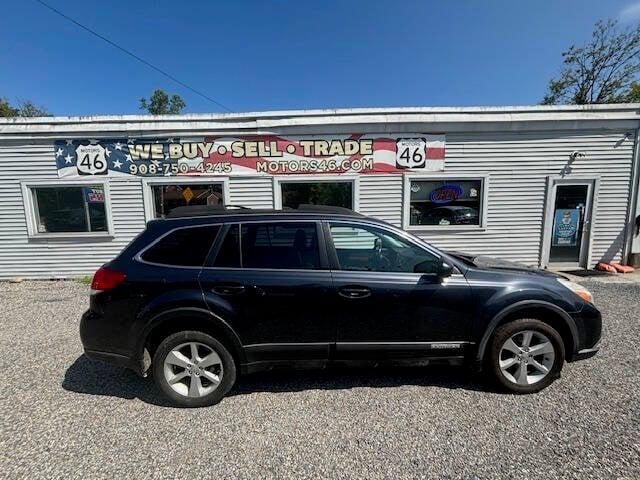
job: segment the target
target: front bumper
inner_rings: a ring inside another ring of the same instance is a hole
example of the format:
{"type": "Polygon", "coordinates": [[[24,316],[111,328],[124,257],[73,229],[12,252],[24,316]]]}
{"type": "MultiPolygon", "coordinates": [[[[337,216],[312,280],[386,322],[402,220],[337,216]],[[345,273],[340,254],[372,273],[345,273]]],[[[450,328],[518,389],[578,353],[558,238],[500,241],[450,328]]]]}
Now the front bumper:
{"type": "Polygon", "coordinates": [[[601,341],[602,327],[602,319],[600,311],[594,305],[585,303],[582,309],[578,312],[571,315],[576,325],[578,333],[577,344],[577,351],[567,358],[569,362],[591,358],[599,351],[601,341]]]}
{"type": "Polygon", "coordinates": [[[569,361],[575,361],[584,360],[590,358],[594,356],[598,353],[600,346],[600,342],[593,347],[584,349],[578,351],[569,361]]]}

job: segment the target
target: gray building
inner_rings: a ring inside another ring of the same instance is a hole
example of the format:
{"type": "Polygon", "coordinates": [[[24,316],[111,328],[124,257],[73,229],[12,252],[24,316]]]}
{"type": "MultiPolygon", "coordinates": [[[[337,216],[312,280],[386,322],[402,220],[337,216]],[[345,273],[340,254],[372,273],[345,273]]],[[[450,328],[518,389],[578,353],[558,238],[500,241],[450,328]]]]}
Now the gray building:
{"type": "Polygon", "coordinates": [[[180,205],[224,205],[257,208],[295,207],[302,203],[342,205],[400,226],[441,248],[490,255],[550,268],[592,267],[598,260],[627,262],[640,248],[636,227],[638,195],[638,134],[640,126],[640,105],[600,105],[596,106],[355,109],[168,116],[109,116],[0,119],[0,279],[73,277],[89,274],[118,253],[149,221],[180,205]]]}

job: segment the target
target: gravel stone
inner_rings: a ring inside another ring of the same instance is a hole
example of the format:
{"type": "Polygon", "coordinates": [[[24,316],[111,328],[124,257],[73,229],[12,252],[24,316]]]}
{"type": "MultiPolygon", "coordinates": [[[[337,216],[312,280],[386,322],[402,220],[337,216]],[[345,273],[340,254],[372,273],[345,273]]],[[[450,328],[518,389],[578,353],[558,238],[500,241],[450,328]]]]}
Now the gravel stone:
{"type": "Polygon", "coordinates": [[[79,317],[88,305],[88,286],[69,281],[0,283],[0,365],[3,379],[0,394],[0,470],[2,478],[193,478],[436,478],[467,479],[640,478],[640,284],[586,282],[604,315],[604,337],[601,352],[593,359],[566,365],[561,379],[539,394],[519,396],[495,392],[476,373],[458,368],[341,369],[318,372],[280,372],[243,377],[228,397],[214,408],[178,409],[168,406],[150,379],[142,379],[127,370],[91,362],[83,356],[78,333],[79,317]]]}

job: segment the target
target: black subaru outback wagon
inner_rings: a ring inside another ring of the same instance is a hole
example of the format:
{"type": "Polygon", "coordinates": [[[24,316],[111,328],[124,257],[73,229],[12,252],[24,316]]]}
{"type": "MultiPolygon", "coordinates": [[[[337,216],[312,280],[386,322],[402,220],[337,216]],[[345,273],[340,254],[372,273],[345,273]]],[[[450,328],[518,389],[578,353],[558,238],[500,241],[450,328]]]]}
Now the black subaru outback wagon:
{"type": "Polygon", "coordinates": [[[565,361],[589,357],[597,351],[601,332],[601,317],[588,290],[559,276],[516,264],[440,250],[384,222],[343,209],[307,207],[296,210],[270,211],[192,207],[177,208],[165,219],[155,220],[115,259],[102,267],[94,276],[89,310],[82,317],[80,333],[87,356],[132,368],[144,376],[150,369],[159,388],[175,403],[182,406],[203,406],[218,403],[235,383],[237,375],[282,366],[322,367],[332,362],[419,363],[439,362],[468,363],[485,369],[503,388],[519,393],[534,393],[546,387],[558,377],[565,361]]]}

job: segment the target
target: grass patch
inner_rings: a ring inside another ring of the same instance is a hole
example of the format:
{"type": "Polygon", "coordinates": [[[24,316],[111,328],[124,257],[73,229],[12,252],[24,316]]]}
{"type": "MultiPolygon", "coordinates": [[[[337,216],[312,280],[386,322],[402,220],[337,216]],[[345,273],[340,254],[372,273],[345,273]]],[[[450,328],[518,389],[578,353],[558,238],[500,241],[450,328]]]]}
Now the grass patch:
{"type": "Polygon", "coordinates": [[[76,281],[78,283],[89,285],[92,283],[92,276],[88,275],[86,275],[84,276],[75,278],[74,281],[76,281]]]}

